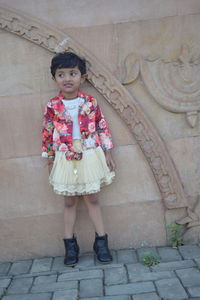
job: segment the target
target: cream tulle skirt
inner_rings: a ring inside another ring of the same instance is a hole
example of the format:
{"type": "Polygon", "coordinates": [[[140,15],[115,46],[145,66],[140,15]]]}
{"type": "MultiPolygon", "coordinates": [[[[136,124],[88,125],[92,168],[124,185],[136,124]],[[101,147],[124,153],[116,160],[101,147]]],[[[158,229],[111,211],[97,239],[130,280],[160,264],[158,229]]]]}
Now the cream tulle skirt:
{"type": "MultiPolygon", "coordinates": [[[[99,192],[103,185],[107,185],[111,183],[116,173],[110,171],[107,165],[104,153],[101,147],[97,147],[99,148],[93,149],[83,150],[83,156],[81,160],[67,160],[65,156],[65,152],[56,152],[53,167],[49,177],[50,184],[52,185],[55,193],[60,195],[71,196],[89,194],[99,192]]],[[[74,145],[75,151],[80,151],[81,145],[80,140],[75,140],[74,145]]]]}

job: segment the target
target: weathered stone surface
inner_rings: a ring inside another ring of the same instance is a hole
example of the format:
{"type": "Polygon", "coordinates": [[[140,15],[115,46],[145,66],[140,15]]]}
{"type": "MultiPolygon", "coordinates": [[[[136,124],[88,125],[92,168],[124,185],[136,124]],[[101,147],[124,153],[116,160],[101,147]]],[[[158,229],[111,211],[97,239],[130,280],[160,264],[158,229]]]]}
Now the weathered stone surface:
{"type": "Polygon", "coordinates": [[[176,299],[177,300],[188,299],[187,293],[185,291],[179,280],[177,278],[173,278],[171,279],[164,279],[156,281],[155,283],[158,290],[159,296],[162,298],[172,300],[176,299]]]}
{"type": "Polygon", "coordinates": [[[154,292],[155,290],[155,288],[152,282],[143,282],[141,283],[132,283],[120,285],[114,285],[105,287],[105,291],[106,295],[123,295],[127,294],[131,295],[134,294],[138,294],[146,292],[154,292]]]}
{"type": "Polygon", "coordinates": [[[179,247],[179,250],[184,259],[189,259],[200,258],[200,247],[196,245],[186,245],[179,247]]]}
{"type": "Polygon", "coordinates": [[[0,275],[6,275],[7,274],[9,269],[11,265],[11,263],[1,263],[0,266],[0,275]]]}
{"type": "Polygon", "coordinates": [[[159,255],[161,259],[161,262],[165,262],[176,261],[182,260],[182,258],[177,249],[175,249],[168,247],[158,247],[157,250],[159,255]]]}
{"type": "Polygon", "coordinates": [[[182,283],[185,287],[191,287],[200,285],[200,271],[194,268],[189,268],[191,269],[187,269],[177,270],[176,273],[180,279],[182,283]]]}
{"type": "Polygon", "coordinates": [[[200,287],[198,286],[194,287],[190,287],[189,286],[188,291],[190,295],[190,296],[195,297],[200,297],[200,287]]]}
{"type": "Polygon", "coordinates": [[[51,270],[51,267],[53,259],[51,258],[44,258],[40,259],[35,259],[33,262],[33,264],[30,271],[31,273],[38,272],[47,272],[51,270]]]}
{"type": "Polygon", "coordinates": [[[5,296],[4,295],[3,300],[51,300],[52,296],[50,293],[40,293],[42,294],[37,294],[37,296],[33,294],[22,294],[5,296]]]}
{"type": "Polygon", "coordinates": [[[64,281],[60,282],[49,283],[43,284],[45,283],[34,285],[31,289],[31,293],[40,293],[49,292],[53,292],[61,290],[73,289],[77,289],[78,285],[78,282],[76,281],[64,281]]]}
{"type": "Polygon", "coordinates": [[[160,299],[156,293],[147,293],[143,294],[133,295],[133,300],[148,300],[146,299],[151,300],[160,300],[160,299]]]}
{"type": "Polygon", "coordinates": [[[123,266],[122,268],[111,268],[107,269],[104,271],[105,277],[105,284],[108,285],[122,284],[127,283],[127,277],[126,270],[123,266]]]}
{"type": "Polygon", "coordinates": [[[1,279],[0,277],[0,288],[6,288],[10,283],[11,279],[1,279]]]}
{"type": "Polygon", "coordinates": [[[90,297],[94,297],[103,296],[103,284],[102,279],[88,279],[84,280],[81,280],[80,283],[80,296],[81,298],[90,297]]]}
{"type": "Polygon", "coordinates": [[[9,275],[17,275],[27,273],[30,271],[30,268],[32,264],[32,260],[26,260],[24,261],[20,261],[13,263],[9,272],[9,275]]]}
{"type": "Polygon", "coordinates": [[[32,285],[33,279],[34,278],[27,278],[19,279],[20,278],[16,279],[12,280],[12,281],[8,289],[8,294],[27,294],[29,291],[32,285]]]}
{"type": "Polygon", "coordinates": [[[173,262],[161,263],[155,266],[154,266],[150,268],[154,271],[166,271],[182,269],[189,268],[195,266],[194,262],[192,260],[189,260],[185,261],[181,261],[173,262]]]}
{"type": "Polygon", "coordinates": [[[75,280],[89,279],[96,278],[102,278],[103,276],[103,271],[101,270],[89,270],[85,271],[65,273],[58,276],[58,281],[75,280]]]}
{"type": "Polygon", "coordinates": [[[70,289],[72,290],[68,290],[58,291],[54,293],[52,300],[77,300],[78,298],[78,290],[76,289],[70,289]]]}
{"type": "Polygon", "coordinates": [[[50,275],[46,276],[40,276],[36,277],[34,281],[34,285],[41,284],[51,283],[56,282],[57,278],[57,275],[50,275]]]}
{"type": "Polygon", "coordinates": [[[175,277],[175,274],[172,272],[167,271],[164,271],[160,272],[153,272],[135,273],[129,273],[129,277],[131,282],[148,281],[153,281],[161,279],[165,279],[175,277]]]}
{"type": "Polygon", "coordinates": [[[119,264],[120,262],[125,263],[135,263],[137,262],[136,251],[132,250],[133,249],[128,250],[124,249],[126,250],[118,250],[117,253],[117,257],[119,264]]]}

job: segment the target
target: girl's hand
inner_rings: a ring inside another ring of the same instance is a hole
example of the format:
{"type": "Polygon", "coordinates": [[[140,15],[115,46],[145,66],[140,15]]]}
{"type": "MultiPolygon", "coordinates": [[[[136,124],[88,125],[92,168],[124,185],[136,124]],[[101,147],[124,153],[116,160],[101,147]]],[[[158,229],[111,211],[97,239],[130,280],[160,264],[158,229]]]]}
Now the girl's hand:
{"type": "Polygon", "coordinates": [[[45,163],[44,167],[48,167],[49,170],[49,174],[50,173],[53,166],[54,158],[47,158],[47,162],[45,163]]]}
{"type": "Polygon", "coordinates": [[[105,150],[104,153],[105,153],[106,161],[107,164],[110,170],[110,171],[114,171],[115,169],[115,164],[113,159],[112,158],[111,154],[111,150],[105,150]]]}

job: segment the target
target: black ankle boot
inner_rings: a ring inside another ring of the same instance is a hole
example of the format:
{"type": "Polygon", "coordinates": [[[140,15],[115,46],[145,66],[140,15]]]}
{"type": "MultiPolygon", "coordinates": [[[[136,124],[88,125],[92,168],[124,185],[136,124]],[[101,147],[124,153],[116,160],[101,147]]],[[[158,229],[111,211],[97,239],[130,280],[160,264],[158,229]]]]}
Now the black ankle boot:
{"type": "Polygon", "coordinates": [[[66,251],[65,255],[64,264],[67,266],[71,266],[71,267],[76,265],[78,261],[79,250],[79,246],[78,246],[76,238],[73,235],[73,238],[63,239],[65,247],[65,251],[66,251]]]}
{"type": "Polygon", "coordinates": [[[103,236],[98,236],[97,232],[95,236],[95,241],[93,247],[93,248],[97,256],[97,258],[99,262],[104,264],[109,263],[112,261],[112,256],[108,248],[108,238],[107,234],[103,236]]]}

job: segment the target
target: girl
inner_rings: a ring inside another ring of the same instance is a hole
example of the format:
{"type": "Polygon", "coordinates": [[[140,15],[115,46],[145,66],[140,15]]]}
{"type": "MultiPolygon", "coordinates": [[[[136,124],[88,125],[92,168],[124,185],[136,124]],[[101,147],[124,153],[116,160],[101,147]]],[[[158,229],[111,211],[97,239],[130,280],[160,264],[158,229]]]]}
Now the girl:
{"type": "Polygon", "coordinates": [[[55,193],[65,196],[64,221],[64,229],[65,233],[64,242],[66,252],[64,262],[68,266],[73,266],[78,262],[79,248],[74,232],[74,227],[76,219],[76,211],[78,199],[82,196],[88,209],[89,215],[94,225],[96,233],[95,240],[93,247],[98,259],[101,263],[108,263],[112,261],[112,257],[108,248],[108,243],[107,234],[105,234],[100,206],[96,195],[102,186],[110,184],[115,176],[114,171],[115,166],[110,152],[113,147],[110,133],[106,122],[99,106],[95,98],[89,95],[82,93],[79,88],[86,78],[86,61],[82,58],[71,52],[60,53],[53,57],[51,64],[51,74],[60,91],[59,95],[55,97],[48,102],[45,110],[43,126],[42,139],[43,144],[42,151],[42,156],[49,159],[49,165],[53,164],[49,179],[55,193]]]}

